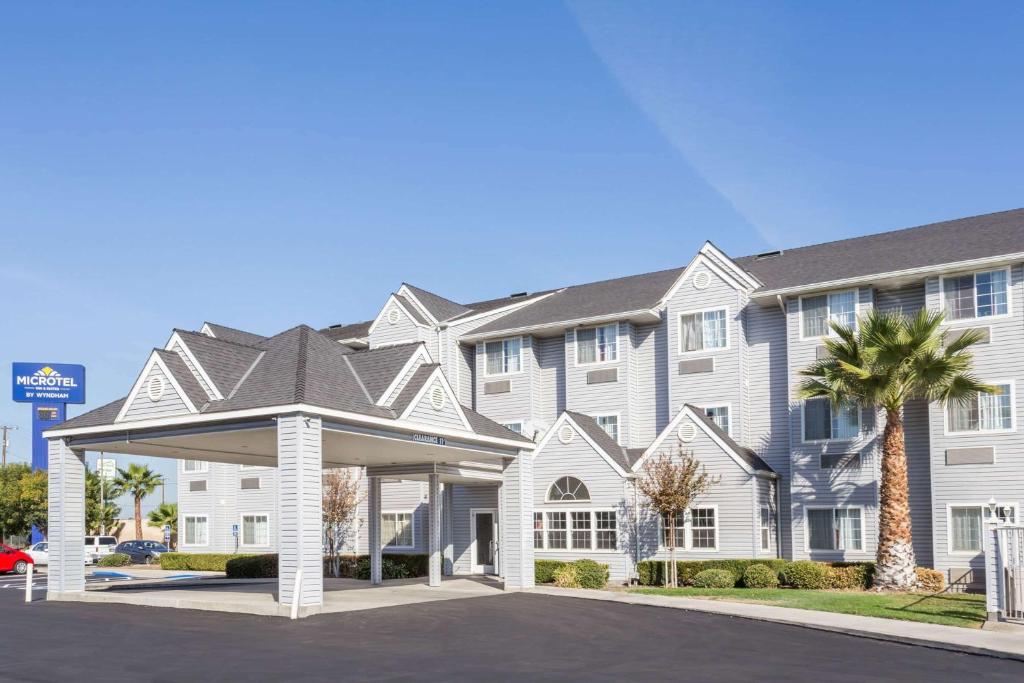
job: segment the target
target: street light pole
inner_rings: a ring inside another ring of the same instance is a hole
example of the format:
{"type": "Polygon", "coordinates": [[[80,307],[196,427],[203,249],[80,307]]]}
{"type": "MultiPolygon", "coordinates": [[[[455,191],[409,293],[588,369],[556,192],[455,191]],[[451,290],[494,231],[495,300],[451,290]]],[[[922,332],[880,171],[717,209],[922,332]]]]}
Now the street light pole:
{"type": "Polygon", "coordinates": [[[17,429],[17,426],[0,425],[0,431],[2,431],[2,456],[2,466],[5,467],[7,459],[7,452],[9,444],[8,432],[17,429]]]}

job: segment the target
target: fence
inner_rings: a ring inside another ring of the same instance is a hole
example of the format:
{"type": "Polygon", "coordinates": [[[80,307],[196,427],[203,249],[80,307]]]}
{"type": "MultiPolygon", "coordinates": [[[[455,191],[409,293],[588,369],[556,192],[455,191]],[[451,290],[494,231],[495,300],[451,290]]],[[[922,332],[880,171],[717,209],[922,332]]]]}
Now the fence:
{"type": "Polygon", "coordinates": [[[999,618],[1024,621],[1024,526],[1016,525],[991,525],[986,536],[986,587],[988,611],[991,618],[999,618]]]}

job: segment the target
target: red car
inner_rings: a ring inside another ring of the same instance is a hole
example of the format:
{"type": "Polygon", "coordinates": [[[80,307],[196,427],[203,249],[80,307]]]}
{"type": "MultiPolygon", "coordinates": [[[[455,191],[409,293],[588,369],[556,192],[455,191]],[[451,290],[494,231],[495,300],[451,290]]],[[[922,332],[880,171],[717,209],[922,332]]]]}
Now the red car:
{"type": "Polygon", "coordinates": [[[6,545],[0,543],[0,572],[13,572],[17,574],[25,574],[29,564],[33,564],[32,558],[26,553],[6,545]]]}

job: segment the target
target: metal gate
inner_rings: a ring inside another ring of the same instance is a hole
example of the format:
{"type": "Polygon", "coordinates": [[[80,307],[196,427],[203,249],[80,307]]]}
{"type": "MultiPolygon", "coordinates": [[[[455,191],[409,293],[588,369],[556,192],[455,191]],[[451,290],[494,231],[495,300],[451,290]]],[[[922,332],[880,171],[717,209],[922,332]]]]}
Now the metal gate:
{"type": "Polygon", "coordinates": [[[996,528],[998,548],[997,553],[998,563],[997,570],[1001,576],[1001,606],[1004,619],[1024,620],[1024,526],[1000,526],[996,528]]]}

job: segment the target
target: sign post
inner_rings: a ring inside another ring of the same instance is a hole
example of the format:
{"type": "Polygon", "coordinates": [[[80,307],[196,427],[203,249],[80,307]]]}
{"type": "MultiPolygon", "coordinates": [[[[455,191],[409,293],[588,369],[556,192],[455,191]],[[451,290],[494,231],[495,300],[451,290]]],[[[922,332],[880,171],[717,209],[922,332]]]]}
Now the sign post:
{"type": "MultiPolygon", "coordinates": [[[[48,451],[46,439],[42,437],[42,432],[66,420],[66,406],[70,403],[77,404],[85,402],[85,368],[81,365],[69,364],[14,362],[12,366],[12,397],[15,402],[31,403],[32,413],[32,470],[44,470],[48,469],[48,451]]],[[[31,540],[33,544],[43,540],[42,534],[33,526],[31,540]]]]}

